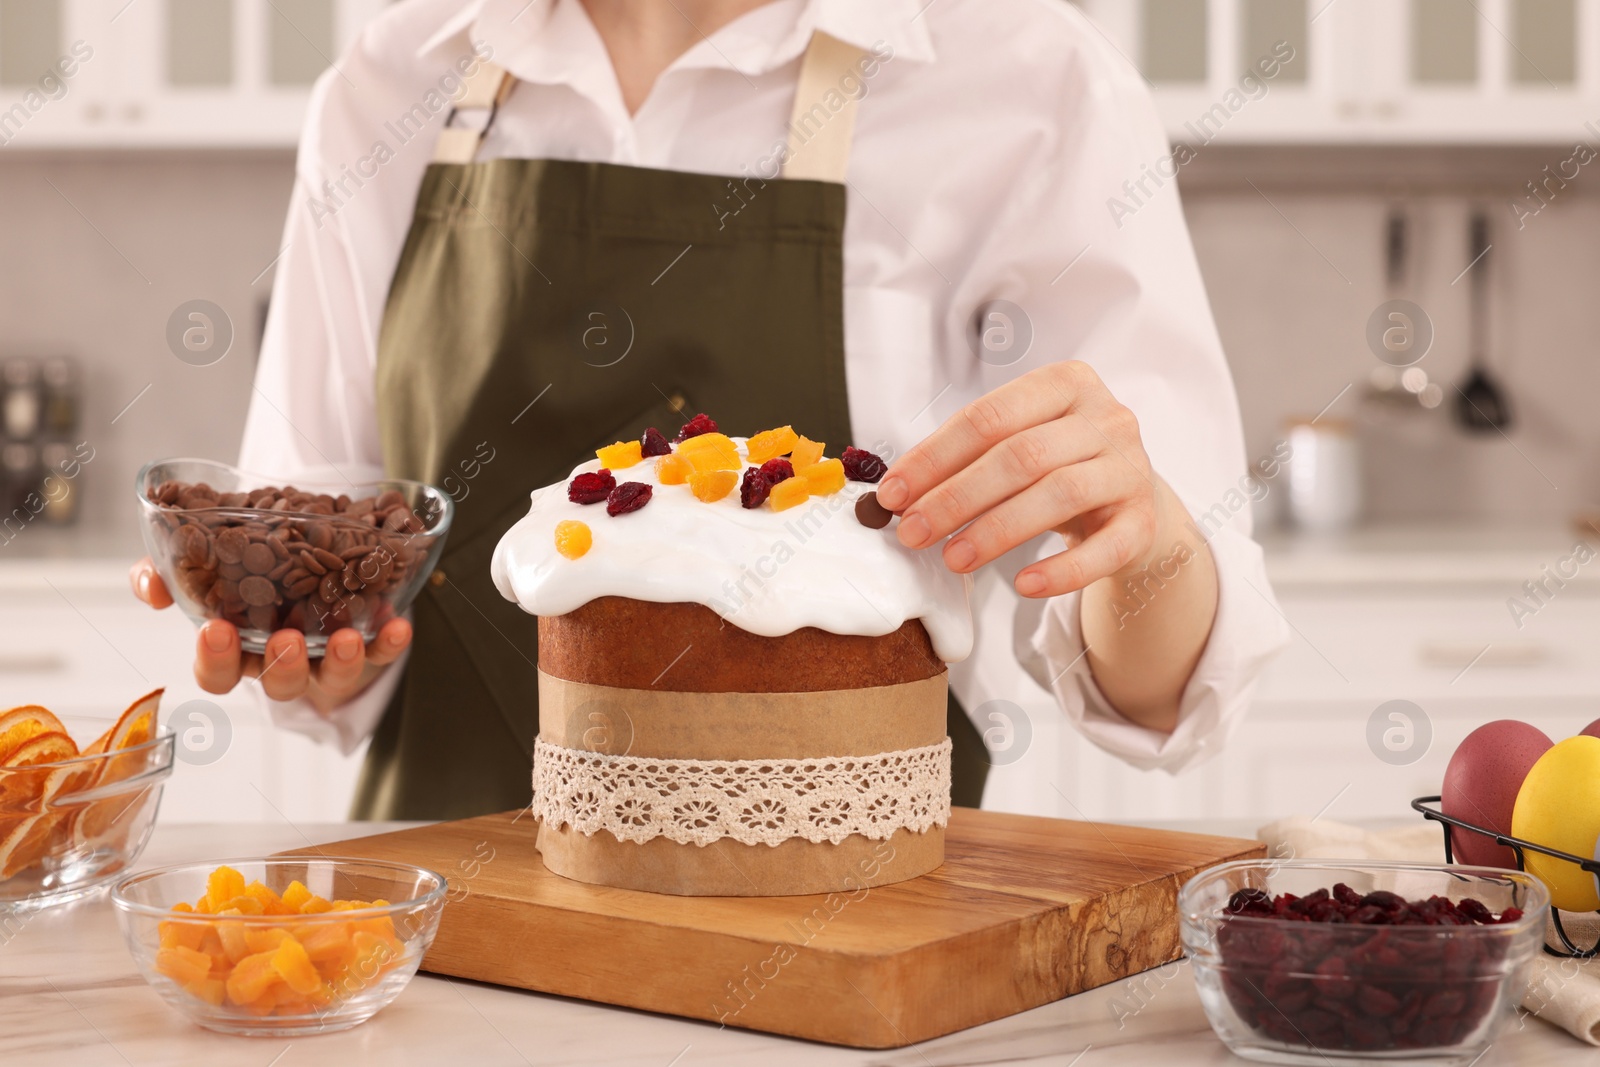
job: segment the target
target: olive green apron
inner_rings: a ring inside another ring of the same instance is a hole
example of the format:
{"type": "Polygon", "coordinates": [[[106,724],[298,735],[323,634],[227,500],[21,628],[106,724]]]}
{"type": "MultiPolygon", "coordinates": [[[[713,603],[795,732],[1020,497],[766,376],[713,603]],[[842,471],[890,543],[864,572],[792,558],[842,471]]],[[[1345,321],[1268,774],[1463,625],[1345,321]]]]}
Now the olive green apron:
{"type": "MultiPolygon", "coordinates": [[[[670,437],[689,416],[703,410],[735,433],[793,424],[837,454],[851,440],[842,330],[842,238],[847,200],[842,179],[854,110],[845,109],[795,149],[781,179],[760,180],[561,160],[472,159],[514,79],[485,64],[456,110],[487,113],[478,128],[458,128],[453,113],[423,181],[383,318],[376,367],[379,425],[388,474],[442,486],[456,500],[456,515],[439,565],[413,606],[414,639],[407,667],[369,747],[351,816],[368,819],[448,819],[516,808],[528,803],[532,745],[538,729],[535,618],[500,596],[490,578],[490,557],[501,536],[527,509],[530,489],[565,479],[597,447],[658,427],[670,437]]],[[[956,803],[977,806],[987,765],[981,739],[952,697],[956,803]]],[[[817,33],[802,65],[800,101],[819,99],[861,52],[817,33]]]]}

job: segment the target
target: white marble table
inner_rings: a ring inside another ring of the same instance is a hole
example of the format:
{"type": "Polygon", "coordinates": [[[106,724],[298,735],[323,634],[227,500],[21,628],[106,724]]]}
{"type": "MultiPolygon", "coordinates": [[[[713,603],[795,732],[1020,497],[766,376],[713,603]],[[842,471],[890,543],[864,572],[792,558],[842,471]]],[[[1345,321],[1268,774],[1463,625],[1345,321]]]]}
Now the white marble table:
{"type": "MultiPolygon", "coordinates": [[[[238,1038],[204,1032],[167,1007],[135,971],[106,900],[97,899],[0,924],[0,1066],[302,1067],[315,1064],[538,1065],[572,1064],[641,1067],[699,1067],[705,1065],[780,1067],[946,1067],[987,1064],[1110,1067],[1119,1064],[1239,1064],[1206,1025],[1187,965],[1178,965],[917,1046],[880,1053],[842,1049],[573,1000],[419,975],[396,1002],[366,1024],[342,1033],[295,1039],[238,1038]]],[[[271,852],[352,837],[353,826],[167,825],[158,829],[139,866],[271,852]]],[[[1510,1030],[1479,1062],[1480,1066],[1600,1063],[1600,1053],[1535,1020],[1510,1030]]],[[[958,983],[960,974],[937,977],[958,983]]]]}

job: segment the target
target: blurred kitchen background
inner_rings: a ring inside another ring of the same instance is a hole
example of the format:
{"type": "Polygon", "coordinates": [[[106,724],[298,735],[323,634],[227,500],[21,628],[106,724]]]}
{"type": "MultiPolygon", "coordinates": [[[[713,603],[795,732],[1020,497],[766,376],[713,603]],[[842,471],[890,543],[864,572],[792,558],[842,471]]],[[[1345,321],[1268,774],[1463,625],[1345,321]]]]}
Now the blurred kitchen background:
{"type": "MultiPolygon", "coordinates": [[[[1175,146],[1175,171],[1240,397],[1251,458],[1293,453],[1285,469],[1240,485],[1254,512],[1296,643],[1275,666],[1227,756],[1178,779],[1129,770],[1071,735],[1042,693],[1020,678],[982,711],[1003,746],[986,803],[1017,808],[1025,785],[1050,782],[1061,802],[1043,813],[1121,819],[1403,815],[1407,798],[1435,790],[1454,742],[1488,718],[1521,716],[1562,737],[1600,714],[1600,566],[1571,561],[1600,505],[1600,298],[1600,74],[1600,0],[1084,0],[1102,32],[1151,81],[1175,146]],[[1269,79],[1255,65],[1285,50],[1293,53],[1269,79]],[[1478,310],[1480,366],[1472,368],[1474,307],[1478,310]]],[[[168,709],[202,698],[187,670],[191,626],[174,611],[154,616],[126,592],[125,567],[141,553],[130,487],[143,460],[174,455],[234,458],[293,177],[293,149],[312,83],[383,0],[0,0],[0,332],[7,491],[14,496],[77,447],[78,473],[52,511],[0,530],[0,706],[37,701],[64,711],[116,711],[147,687],[169,685],[168,709]],[[195,299],[216,304],[232,326],[231,349],[214,363],[173,358],[168,318],[195,299]],[[72,77],[52,81],[45,71],[76,55],[72,77]]],[[[270,728],[246,694],[215,698],[227,737],[180,769],[168,788],[166,818],[318,820],[341,817],[357,762],[270,728]]]]}

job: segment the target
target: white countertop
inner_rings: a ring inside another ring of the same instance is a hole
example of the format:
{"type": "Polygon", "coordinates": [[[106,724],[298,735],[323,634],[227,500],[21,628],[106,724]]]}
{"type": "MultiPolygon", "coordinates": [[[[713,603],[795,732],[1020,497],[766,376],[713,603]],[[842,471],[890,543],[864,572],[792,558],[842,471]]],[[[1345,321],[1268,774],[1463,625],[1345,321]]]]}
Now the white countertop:
{"type": "MultiPolygon", "coordinates": [[[[1257,536],[1265,551],[1269,577],[1277,590],[1295,586],[1374,586],[1390,589],[1435,585],[1491,585],[1517,591],[1525,581],[1540,579],[1545,567],[1566,570],[1572,584],[1590,594],[1600,593],[1600,555],[1586,564],[1564,563],[1581,539],[1577,528],[1559,525],[1502,525],[1466,522],[1433,522],[1423,524],[1362,526],[1340,535],[1314,535],[1281,530],[1261,531],[1257,536]]],[[[1600,533],[1590,530],[1586,539],[1591,546],[1600,544],[1600,533]]]]}
{"type": "MultiPolygon", "coordinates": [[[[344,1033],[297,1039],[233,1038],[201,1030],[167,1007],[135,971],[107,902],[96,899],[0,925],[0,1064],[10,1067],[69,1064],[180,1067],[299,1067],[348,1064],[635,1065],[642,1067],[699,1067],[703,1065],[782,1067],[946,1067],[986,1064],[1112,1067],[1116,1065],[1241,1063],[1211,1034],[1186,967],[1182,965],[1088,992],[1013,1017],[904,1049],[874,1052],[844,1049],[557,997],[420,975],[393,1004],[369,1022],[344,1033]]],[[[349,825],[279,825],[160,825],[139,866],[281,850],[351,837],[349,825]]],[[[1514,1023],[1479,1062],[1480,1066],[1600,1063],[1600,1054],[1541,1022],[1530,1021],[1519,1031],[1514,1023]]],[[[374,833],[396,827],[369,823],[374,833]]]]}

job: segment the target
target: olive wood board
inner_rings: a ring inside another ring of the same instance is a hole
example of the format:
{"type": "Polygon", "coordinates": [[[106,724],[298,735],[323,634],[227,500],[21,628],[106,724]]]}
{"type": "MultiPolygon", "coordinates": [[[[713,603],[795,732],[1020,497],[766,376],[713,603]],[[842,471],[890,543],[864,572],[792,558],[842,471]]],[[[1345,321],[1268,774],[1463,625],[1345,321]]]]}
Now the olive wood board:
{"type": "Polygon", "coordinates": [[[424,866],[448,876],[451,893],[424,971],[859,1048],[897,1048],[992,1021],[1164,964],[1181,956],[1176,895],[1188,877],[1217,863],[1265,855],[1265,846],[1255,841],[956,808],[949,821],[945,865],[916,879],[848,894],[777,897],[680,897],[585,884],[548,873],[534,848],[536,823],[524,810],[433,824],[293,852],[399,861],[424,866]]]}

